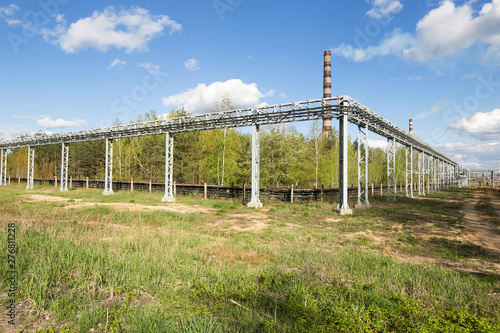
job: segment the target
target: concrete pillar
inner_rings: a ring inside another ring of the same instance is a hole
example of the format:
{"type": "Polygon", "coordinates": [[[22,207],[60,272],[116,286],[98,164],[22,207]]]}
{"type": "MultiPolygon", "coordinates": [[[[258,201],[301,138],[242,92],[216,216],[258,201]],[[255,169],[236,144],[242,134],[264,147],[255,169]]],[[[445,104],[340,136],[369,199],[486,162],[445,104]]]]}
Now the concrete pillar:
{"type": "Polygon", "coordinates": [[[353,213],[348,204],[348,115],[345,111],[341,110],[339,117],[339,195],[338,197],[339,201],[336,210],[342,215],[349,215],[353,213]]]}
{"type": "Polygon", "coordinates": [[[249,207],[259,208],[263,207],[259,197],[260,193],[260,131],[260,127],[257,123],[253,123],[252,128],[252,180],[251,197],[251,201],[246,205],[249,207]]]}

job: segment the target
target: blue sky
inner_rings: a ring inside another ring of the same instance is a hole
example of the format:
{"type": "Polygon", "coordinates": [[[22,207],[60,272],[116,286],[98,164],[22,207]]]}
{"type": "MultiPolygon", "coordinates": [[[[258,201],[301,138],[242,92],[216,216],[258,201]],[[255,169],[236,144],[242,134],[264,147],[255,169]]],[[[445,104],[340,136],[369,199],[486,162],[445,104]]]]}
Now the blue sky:
{"type": "MultiPolygon", "coordinates": [[[[181,106],[194,113],[208,112],[214,101],[229,93],[236,107],[247,107],[262,103],[275,104],[322,97],[323,50],[332,50],[332,95],[350,95],[402,127],[407,129],[409,117],[415,119],[415,134],[467,167],[497,168],[500,155],[500,0],[484,1],[383,0],[315,1],[304,2],[247,0],[113,1],[42,0],[38,1],[0,0],[0,137],[6,139],[37,131],[62,132],[109,125],[117,119],[128,123],[151,109],[160,114],[181,106]]],[[[371,135],[372,145],[381,145],[381,138],[371,135]]],[[[310,124],[294,125],[307,134],[310,124]]]]}

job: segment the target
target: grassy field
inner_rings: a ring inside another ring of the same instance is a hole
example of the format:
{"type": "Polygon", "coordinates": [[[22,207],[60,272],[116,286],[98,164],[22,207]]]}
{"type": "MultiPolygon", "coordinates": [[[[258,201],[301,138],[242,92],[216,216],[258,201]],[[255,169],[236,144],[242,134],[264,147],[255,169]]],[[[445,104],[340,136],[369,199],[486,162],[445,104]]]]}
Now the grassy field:
{"type": "Polygon", "coordinates": [[[476,212],[475,217],[490,226],[498,227],[500,191],[482,188],[453,189],[413,199],[398,196],[397,202],[387,202],[384,196],[372,197],[370,210],[356,210],[353,216],[340,216],[332,212],[332,203],[289,204],[265,202],[263,210],[248,209],[239,202],[180,197],[172,204],[161,203],[162,194],[119,192],[111,196],[103,196],[99,191],[81,189],[63,193],[49,186],[27,191],[17,184],[0,188],[0,224],[3,231],[1,251],[2,310],[0,331],[43,332],[500,332],[500,252],[488,243],[481,243],[464,212],[469,208],[476,212]],[[7,232],[9,223],[16,224],[17,315],[15,328],[7,324],[8,289],[7,232]]]}

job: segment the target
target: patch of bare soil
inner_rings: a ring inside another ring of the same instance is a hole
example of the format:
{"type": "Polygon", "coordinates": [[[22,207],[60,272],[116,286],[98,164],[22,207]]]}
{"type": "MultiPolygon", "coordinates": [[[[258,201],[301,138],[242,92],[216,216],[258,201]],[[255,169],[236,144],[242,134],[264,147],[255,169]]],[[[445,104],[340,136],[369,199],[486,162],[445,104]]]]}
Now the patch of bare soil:
{"type": "Polygon", "coordinates": [[[464,217],[464,225],[467,239],[471,242],[489,251],[496,256],[500,256],[500,227],[489,221],[485,212],[481,211],[476,208],[476,205],[480,199],[484,196],[491,201],[492,209],[490,210],[499,220],[500,218],[499,211],[500,213],[500,200],[490,191],[475,191],[472,199],[467,200],[463,209],[464,217]]]}

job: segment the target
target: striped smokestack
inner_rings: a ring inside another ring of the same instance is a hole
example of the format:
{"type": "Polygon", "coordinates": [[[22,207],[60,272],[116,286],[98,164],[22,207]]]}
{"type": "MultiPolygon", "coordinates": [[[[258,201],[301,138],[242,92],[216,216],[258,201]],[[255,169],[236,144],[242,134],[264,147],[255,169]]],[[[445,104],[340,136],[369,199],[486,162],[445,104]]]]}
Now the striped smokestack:
{"type": "MultiPolygon", "coordinates": [[[[324,51],[324,77],[323,94],[323,98],[330,98],[331,96],[331,52],[329,51],[324,51]]],[[[331,118],[324,118],[323,121],[323,132],[326,133],[331,132],[331,118]]],[[[330,105],[331,101],[327,101],[329,102],[325,103],[326,106],[330,105]]]]}
{"type": "Polygon", "coordinates": [[[413,134],[413,119],[410,119],[409,122],[409,132],[412,136],[413,134]]]}

